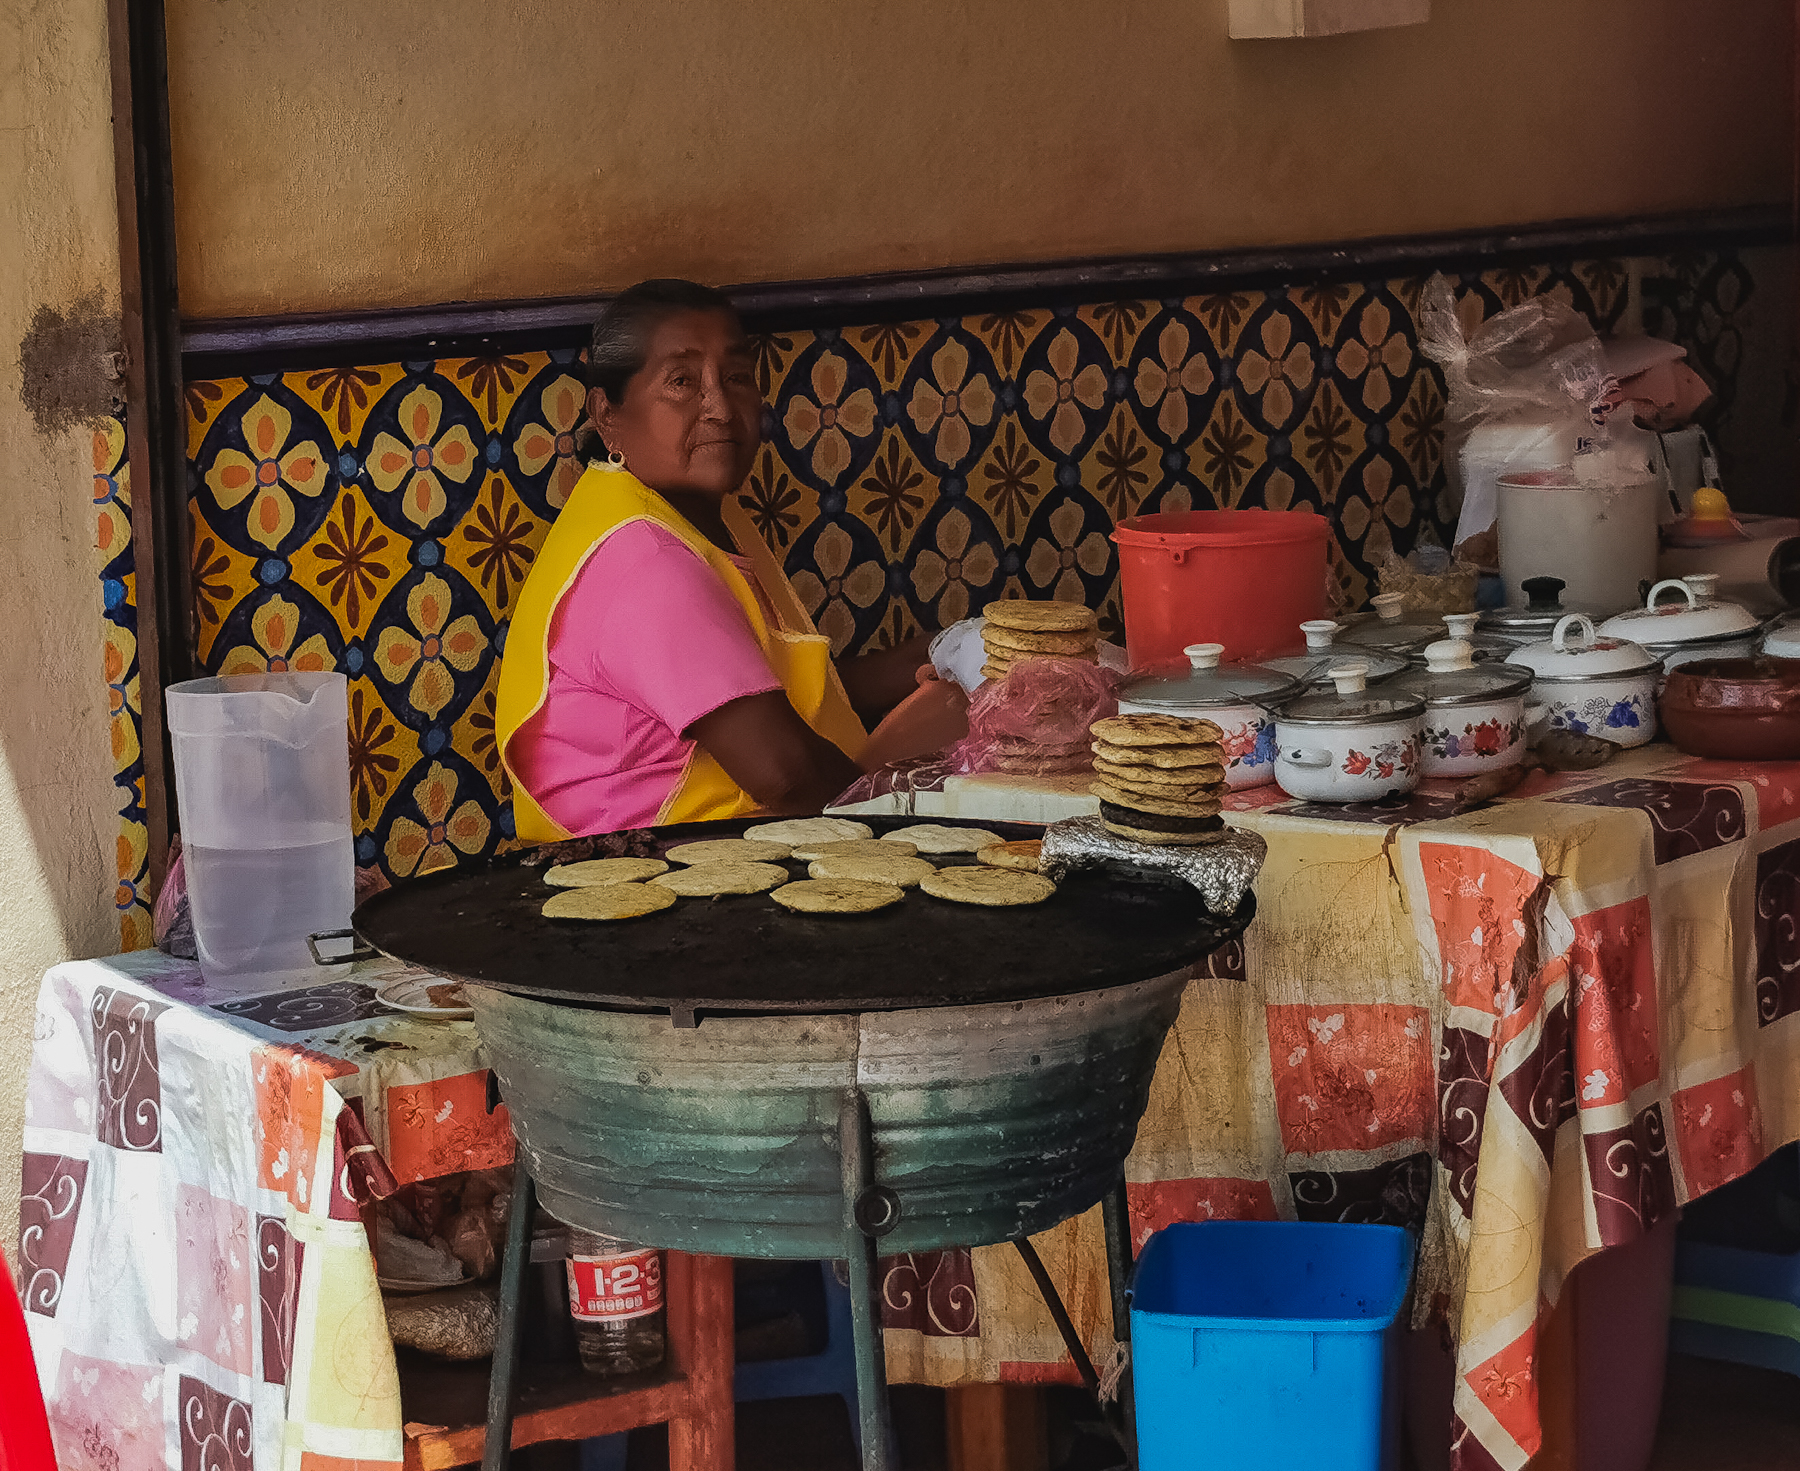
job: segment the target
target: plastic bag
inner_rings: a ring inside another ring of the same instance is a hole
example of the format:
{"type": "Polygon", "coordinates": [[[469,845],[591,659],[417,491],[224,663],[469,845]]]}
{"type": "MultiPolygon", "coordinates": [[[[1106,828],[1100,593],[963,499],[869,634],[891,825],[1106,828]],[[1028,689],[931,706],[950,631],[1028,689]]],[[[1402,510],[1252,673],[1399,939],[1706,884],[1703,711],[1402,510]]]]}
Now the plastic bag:
{"type": "Polygon", "coordinates": [[[1048,657],[1027,659],[1015,664],[1004,679],[985,682],[970,701],[968,737],[953,750],[955,769],[961,773],[996,772],[1038,776],[1091,770],[1090,727],[1094,721],[1117,713],[1117,674],[1098,665],[1075,659],[1048,657]]]}
{"type": "MultiPolygon", "coordinates": [[[[1552,297],[1533,297],[1486,320],[1465,337],[1450,280],[1438,273],[1423,288],[1418,317],[1420,351],[1441,366],[1448,394],[1444,421],[1446,473],[1461,506],[1454,545],[1459,549],[1495,524],[1497,478],[1516,470],[1545,469],[1570,464],[1579,451],[1589,448],[1618,398],[1618,385],[1608,369],[1604,350],[1588,318],[1552,297]]],[[[1483,545],[1471,560],[1492,566],[1492,551],[1483,545]]]]}
{"type": "Polygon", "coordinates": [[[152,912],[153,940],[156,948],[171,956],[192,960],[198,957],[186,884],[180,836],[176,834],[170,840],[168,865],[162,885],[156,896],[152,912]]]}
{"type": "Polygon", "coordinates": [[[463,1265],[471,1279],[479,1280],[488,1276],[496,1266],[503,1241],[501,1231],[495,1228],[485,1201],[480,1206],[472,1207],[466,1205],[445,1225],[443,1237],[450,1251],[463,1265]]]}

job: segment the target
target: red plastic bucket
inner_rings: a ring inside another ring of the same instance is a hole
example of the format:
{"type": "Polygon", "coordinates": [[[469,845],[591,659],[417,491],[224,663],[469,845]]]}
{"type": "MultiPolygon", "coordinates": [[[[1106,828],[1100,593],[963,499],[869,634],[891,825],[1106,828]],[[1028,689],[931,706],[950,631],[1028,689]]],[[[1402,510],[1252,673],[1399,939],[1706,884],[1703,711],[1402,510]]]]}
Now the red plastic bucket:
{"type": "Polygon", "coordinates": [[[1223,644],[1225,661],[1251,660],[1303,650],[1300,623],[1325,616],[1330,523],[1315,512],[1242,509],[1150,514],[1123,521],[1111,535],[1119,550],[1128,655],[1133,669],[1182,662],[1184,646],[1205,641],[1223,644]]]}

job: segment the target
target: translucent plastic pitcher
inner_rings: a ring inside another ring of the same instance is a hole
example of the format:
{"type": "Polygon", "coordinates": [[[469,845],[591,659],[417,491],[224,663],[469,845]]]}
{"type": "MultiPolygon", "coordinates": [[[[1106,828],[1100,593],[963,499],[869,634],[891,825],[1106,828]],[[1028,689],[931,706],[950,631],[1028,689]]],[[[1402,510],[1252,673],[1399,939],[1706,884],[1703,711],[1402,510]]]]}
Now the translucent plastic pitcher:
{"type": "Polygon", "coordinates": [[[319,981],[305,942],[309,933],[348,927],[353,906],[354,864],[350,810],[346,678],[338,673],[272,673],[185,681],[166,690],[186,876],[200,965],[208,981],[244,992],[319,981]]]}

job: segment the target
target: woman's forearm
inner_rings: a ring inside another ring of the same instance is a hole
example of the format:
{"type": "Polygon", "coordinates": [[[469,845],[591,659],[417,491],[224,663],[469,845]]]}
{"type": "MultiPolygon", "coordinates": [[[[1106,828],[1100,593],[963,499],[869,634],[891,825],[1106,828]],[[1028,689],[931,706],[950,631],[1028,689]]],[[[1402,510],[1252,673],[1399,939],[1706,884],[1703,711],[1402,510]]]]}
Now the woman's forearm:
{"type": "Polygon", "coordinates": [[[896,705],[909,696],[917,686],[917,671],[928,662],[931,634],[921,634],[892,647],[837,662],[837,668],[853,707],[866,724],[872,725],[896,705]]]}

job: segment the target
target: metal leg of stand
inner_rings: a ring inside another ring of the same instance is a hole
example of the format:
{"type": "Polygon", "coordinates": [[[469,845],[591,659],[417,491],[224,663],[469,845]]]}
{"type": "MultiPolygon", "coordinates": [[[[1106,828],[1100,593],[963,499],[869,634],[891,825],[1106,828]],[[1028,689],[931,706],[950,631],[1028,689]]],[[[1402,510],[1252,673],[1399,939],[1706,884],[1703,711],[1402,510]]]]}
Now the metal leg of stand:
{"type": "Polygon", "coordinates": [[[482,1471],[504,1471],[509,1457],[513,1420],[513,1388],[518,1360],[524,1284],[529,1263],[532,1219],[535,1208],[535,1189],[521,1150],[515,1164],[515,1177],[499,1281],[499,1313],[490,1376],[482,1471]]]}
{"type": "Polygon", "coordinates": [[[878,1277],[876,1238],[898,1222],[898,1201],[892,1192],[874,1183],[872,1134],[866,1100],[858,1088],[846,1091],[840,1107],[840,1145],[845,1218],[845,1235],[864,1471],[892,1471],[890,1414],[884,1349],[876,1298],[878,1277]]]}
{"type": "MultiPolygon", "coordinates": [[[[1134,1260],[1131,1242],[1126,1181],[1122,1172],[1115,1186],[1103,1199],[1103,1226],[1111,1291],[1114,1341],[1130,1346],[1129,1300],[1127,1296],[1134,1260]]],[[[1137,1447],[1131,1365],[1128,1361],[1118,1386],[1119,1431],[1128,1466],[1134,1471],[1137,1465],[1137,1447]]]]}

